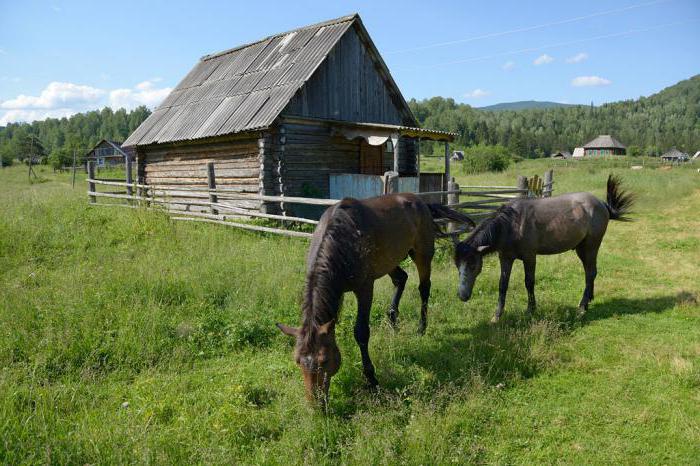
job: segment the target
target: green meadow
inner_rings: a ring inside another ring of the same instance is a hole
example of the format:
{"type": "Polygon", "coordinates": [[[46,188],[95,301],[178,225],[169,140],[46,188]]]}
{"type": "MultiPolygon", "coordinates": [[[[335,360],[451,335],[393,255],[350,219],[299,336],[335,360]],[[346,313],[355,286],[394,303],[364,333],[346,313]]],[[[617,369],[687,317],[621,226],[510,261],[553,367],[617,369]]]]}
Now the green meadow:
{"type": "MultiPolygon", "coordinates": [[[[574,253],[539,258],[536,285],[539,310],[533,318],[525,317],[526,300],[521,263],[514,268],[504,319],[495,326],[488,322],[496,307],[498,260],[490,256],[469,303],[459,302],[450,242],[440,243],[434,263],[428,330],[423,337],[416,335],[420,302],[414,266],[408,263],[409,281],[402,301],[399,331],[391,331],[385,316],[393,289],[388,277],[376,282],[370,348],[381,386],[377,393],[366,390],[359,355],[352,333],[356,305],[353,295],[346,296],[337,330],[344,364],[332,383],[328,413],[317,413],[306,405],[300,373],[292,359],[293,342],[274,327],[275,322],[298,324],[308,241],[249,232],[214,225],[172,221],[166,215],[151,211],[88,206],[83,176],[72,190],[69,176],[38,167],[38,179],[28,183],[25,166],[0,169],[0,464],[465,464],[476,463],[697,464],[700,453],[700,176],[696,166],[633,169],[605,160],[575,163],[537,159],[511,165],[505,172],[466,176],[456,163],[451,170],[461,185],[514,184],[518,174],[530,176],[554,167],[555,193],[586,190],[602,197],[608,173],[620,174],[626,188],[638,194],[633,223],[611,222],[600,252],[595,302],[582,320],[575,313],[584,285],[583,269],[574,253]]],[[[425,160],[428,170],[439,161],[425,160]]]]}

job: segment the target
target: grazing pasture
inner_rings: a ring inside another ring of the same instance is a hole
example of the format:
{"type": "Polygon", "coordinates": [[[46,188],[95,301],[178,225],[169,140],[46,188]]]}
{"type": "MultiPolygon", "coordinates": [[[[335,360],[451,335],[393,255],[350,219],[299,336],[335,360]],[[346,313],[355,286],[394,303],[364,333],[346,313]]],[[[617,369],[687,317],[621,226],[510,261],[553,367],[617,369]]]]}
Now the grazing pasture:
{"type": "MultiPolygon", "coordinates": [[[[498,258],[489,256],[469,304],[456,298],[457,277],[448,240],[438,247],[433,267],[429,328],[423,337],[416,334],[420,304],[415,267],[408,263],[409,280],[402,300],[399,331],[392,331],[385,315],[394,289],[388,277],[377,281],[371,318],[371,348],[381,389],[368,393],[353,332],[356,303],[351,293],[346,296],[336,332],[344,363],[333,380],[327,416],[309,410],[292,352],[293,342],[275,328],[274,322],[298,323],[308,241],[206,225],[174,222],[165,215],[128,209],[87,207],[84,182],[70,189],[70,174],[54,174],[40,166],[40,181],[29,185],[24,167],[0,169],[0,463],[265,463],[356,464],[537,463],[694,463],[700,455],[700,177],[691,166],[668,170],[612,168],[602,160],[555,167],[555,193],[586,190],[603,197],[608,172],[622,176],[625,188],[638,194],[633,223],[611,223],[599,253],[596,298],[582,321],[574,316],[584,281],[580,263],[574,252],[539,258],[537,278],[538,309],[534,319],[526,317],[522,266],[514,267],[507,312],[498,326],[489,324],[497,296],[498,258]]],[[[552,161],[524,161],[503,172],[457,177],[460,184],[512,184],[517,174],[542,173],[552,161]]]]}

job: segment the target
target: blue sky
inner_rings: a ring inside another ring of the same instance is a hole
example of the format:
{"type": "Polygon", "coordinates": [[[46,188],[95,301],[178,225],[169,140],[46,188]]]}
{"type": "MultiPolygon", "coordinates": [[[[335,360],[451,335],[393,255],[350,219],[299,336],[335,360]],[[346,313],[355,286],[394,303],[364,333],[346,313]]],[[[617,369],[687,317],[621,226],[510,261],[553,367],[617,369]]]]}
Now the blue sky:
{"type": "Polygon", "coordinates": [[[138,1],[102,2],[58,0],[0,0],[0,124],[70,114],[107,105],[130,108],[143,103],[153,108],[202,56],[280,32],[358,11],[406,99],[440,95],[476,106],[519,100],[548,100],[572,103],[597,104],[651,94],[700,72],[700,0],[548,1],[451,1],[259,1],[255,2],[191,1],[138,1]]]}

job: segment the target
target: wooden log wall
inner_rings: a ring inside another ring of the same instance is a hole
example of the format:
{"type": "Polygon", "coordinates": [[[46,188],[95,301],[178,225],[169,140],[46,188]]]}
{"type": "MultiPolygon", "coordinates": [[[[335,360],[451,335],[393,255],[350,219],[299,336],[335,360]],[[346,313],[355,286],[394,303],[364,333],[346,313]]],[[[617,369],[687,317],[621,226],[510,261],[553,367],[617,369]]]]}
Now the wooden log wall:
{"type": "MultiPolygon", "coordinates": [[[[260,193],[261,152],[265,149],[261,145],[260,138],[251,137],[237,140],[192,144],[168,145],[139,148],[139,180],[145,184],[172,187],[185,187],[190,186],[207,187],[207,164],[211,161],[214,165],[217,187],[235,188],[242,193],[260,193]]],[[[232,202],[238,207],[259,210],[260,201],[237,200],[232,202]]],[[[178,209],[177,201],[183,199],[171,197],[173,208],[178,209]]],[[[208,209],[190,207],[190,210],[203,211],[208,209]]]]}

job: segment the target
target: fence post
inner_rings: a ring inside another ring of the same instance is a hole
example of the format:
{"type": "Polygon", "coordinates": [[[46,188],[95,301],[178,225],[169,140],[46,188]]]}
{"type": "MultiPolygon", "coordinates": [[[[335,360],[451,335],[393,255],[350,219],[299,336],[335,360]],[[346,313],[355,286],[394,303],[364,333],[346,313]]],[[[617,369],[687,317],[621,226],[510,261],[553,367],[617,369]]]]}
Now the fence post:
{"type": "Polygon", "coordinates": [[[522,191],[519,194],[519,196],[524,198],[528,197],[528,181],[527,177],[520,175],[519,177],[518,175],[517,185],[518,189],[522,191]]]}
{"type": "MultiPolygon", "coordinates": [[[[448,182],[447,190],[449,192],[447,196],[448,201],[448,205],[454,205],[459,203],[459,185],[460,184],[456,183],[454,176],[448,182]],[[450,191],[458,191],[453,193],[450,191]]],[[[449,222],[447,230],[449,232],[453,232],[457,230],[457,223],[453,222],[449,222]]]]}
{"type": "MultiPolygon", "coordinates": [[[[133,194],[133,186],[130,185],[133,183],[132,176],[132,163],[131,159],[128,155],[125,159],[125,165],[126,173],[125,180],[127,184],[126,191],[127,195],[132,196],[133,194]]],[[[130,204],[134,204],[133,199],[129,199],[128,202],[130,204]]]]}
{"type": "Polygon", "coordinates": [[[384,186],[384,194],[389,194],[398,193],[399,189],[398,184],[399,180],[399,176],[397,172],[393,171],[386,171],[383,176],[384,186]]]}
{"type": "MultiPolygon", "coordinates": [[[[218,202],[218,198],[216,194],[211,191],[216,189],[216,182],[215,175],[214,162],[207,162],[207,177],[209,193],[209,202],[213,204],[218,202]]],[[[218,209],[210,205],[210,212],[215,215],[219,214],[218,213],[218,209]]]]}
{"type": "Polygon", "coordinates": [[[543,197],[551,197],[553,189],[553,169],[549,169],[551,170],[546,171],[544,175],[544,190],[543,197]]]}
{"type": "MultiPolygon", "coordinates": [[[[88,177],[89,180],[94,180],[95,176],[95,161],[87,161],[88,177]]],[[[91,181],[88,181],[88,186],[89,192],[94,193],[95,191],[95,183],[91,181]]],[[[96,203],[96,196],[90,195],[89,200],[90,203],[96,203]]]]}

